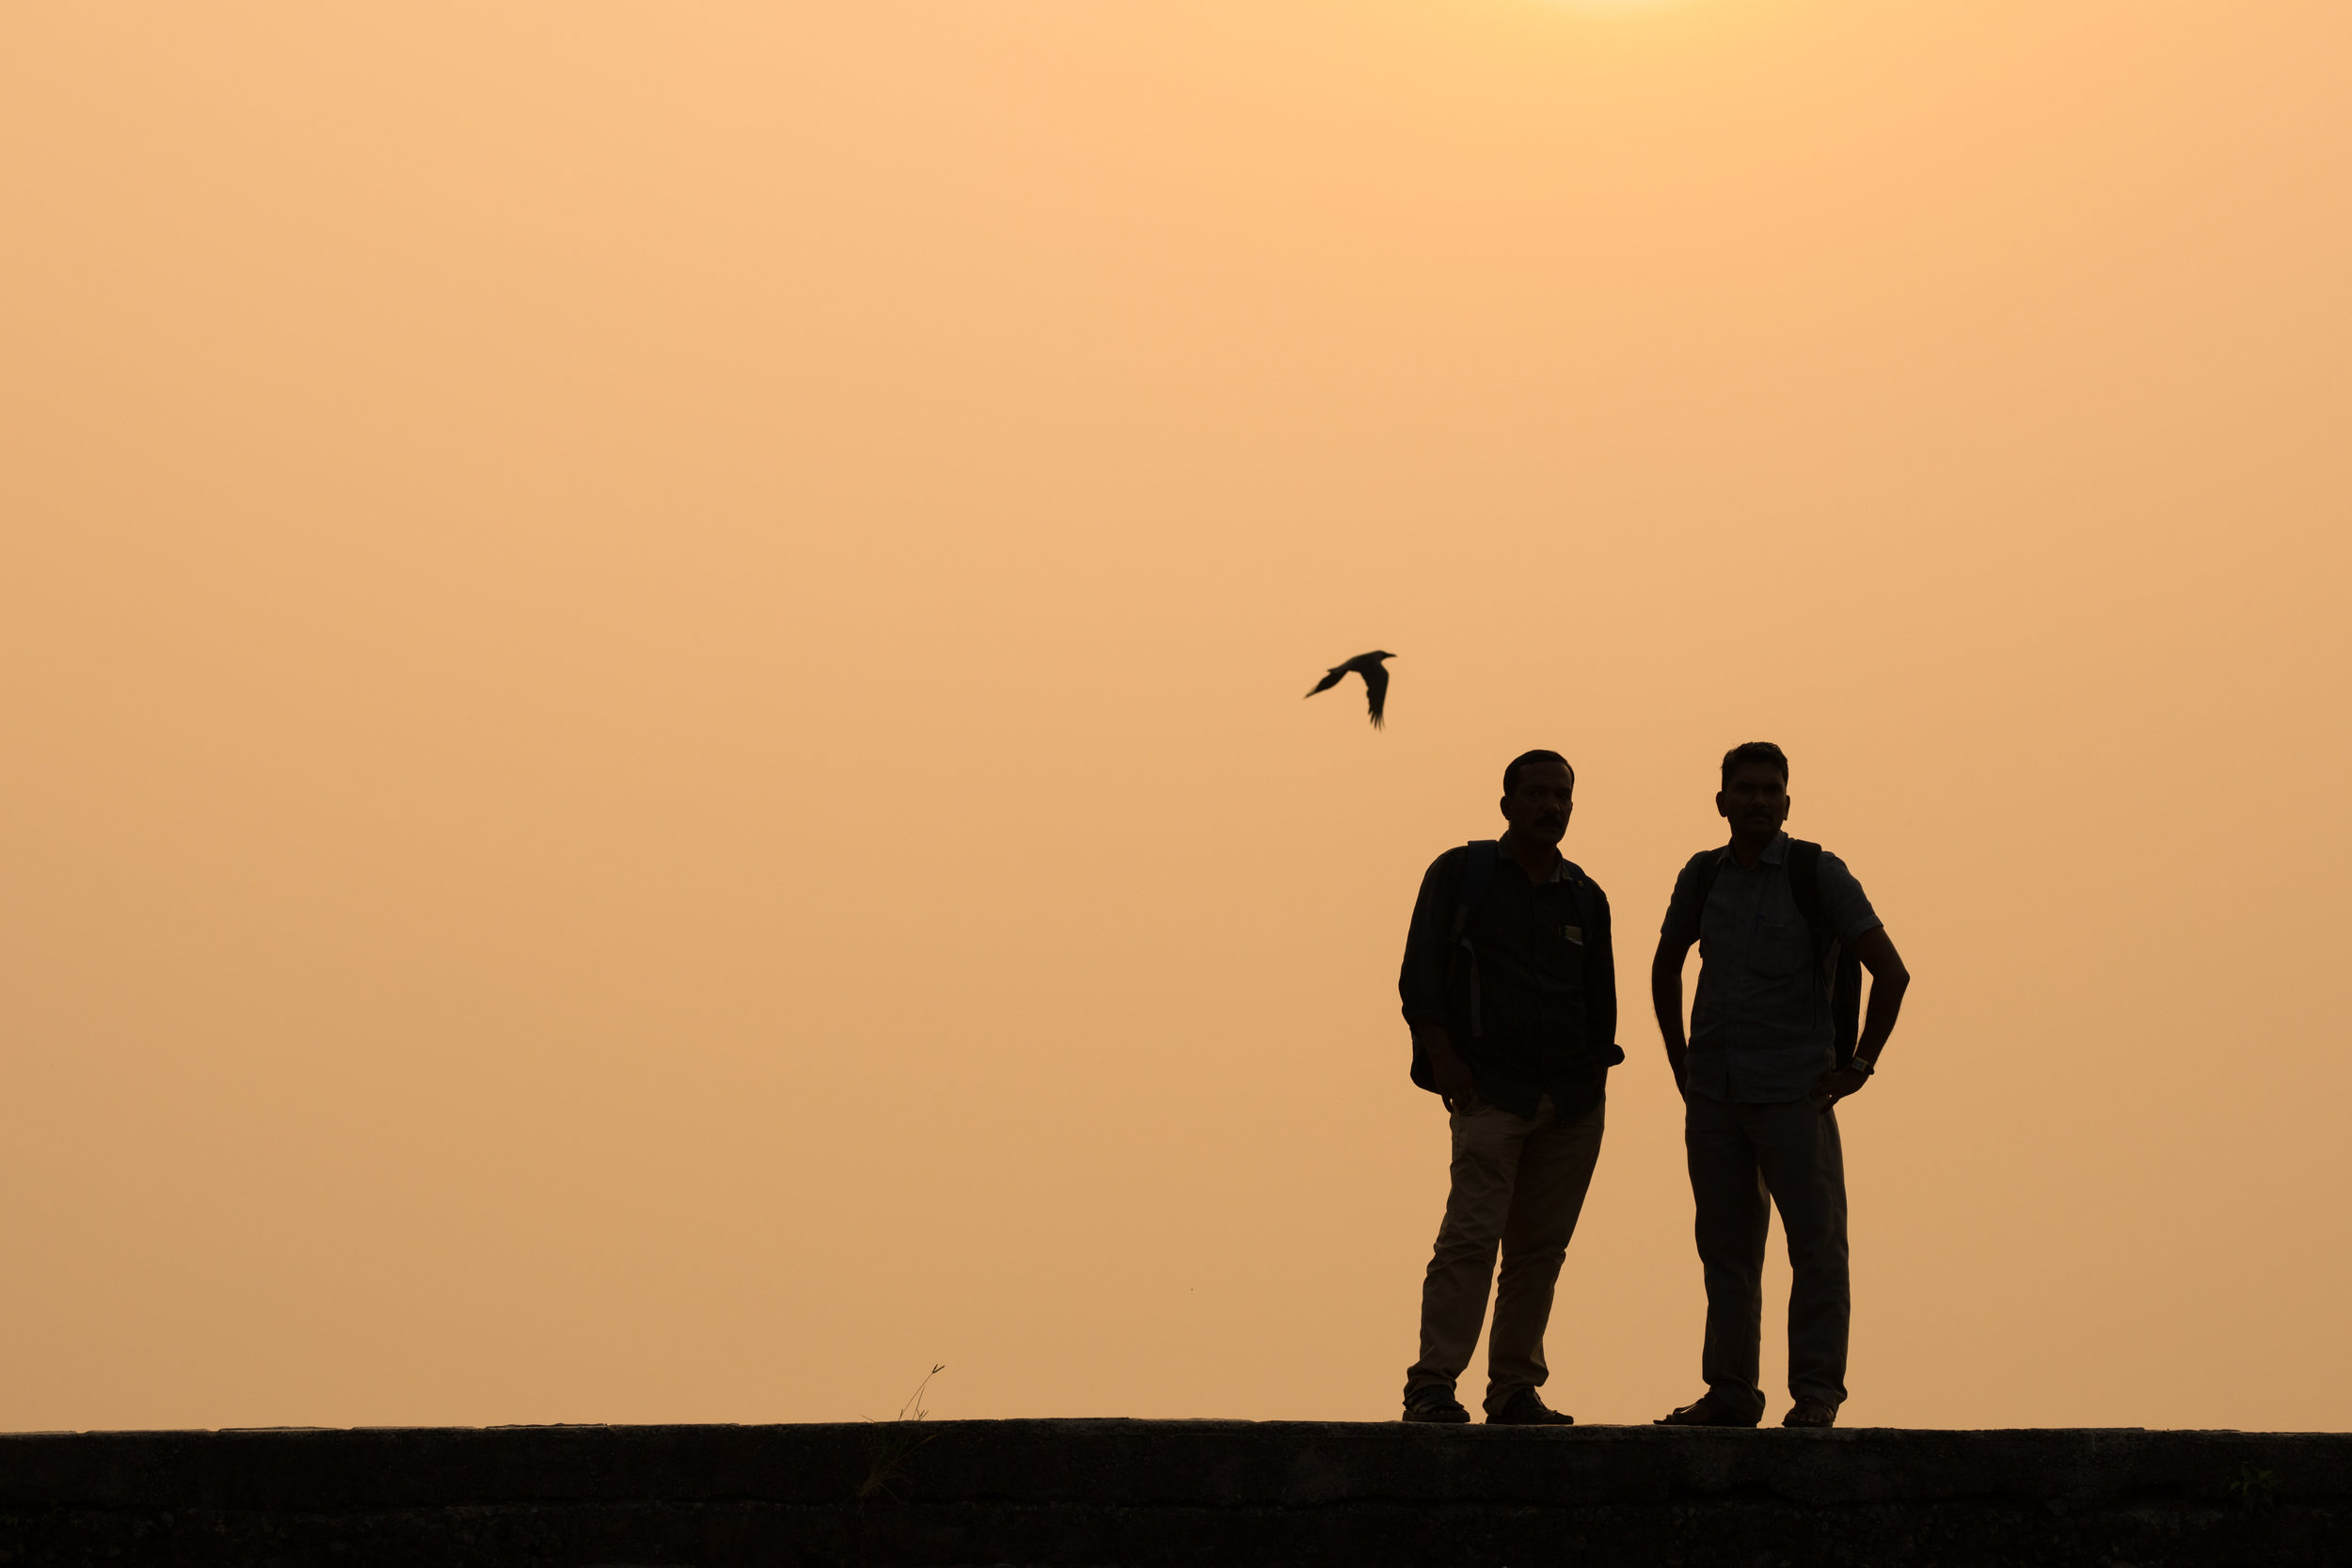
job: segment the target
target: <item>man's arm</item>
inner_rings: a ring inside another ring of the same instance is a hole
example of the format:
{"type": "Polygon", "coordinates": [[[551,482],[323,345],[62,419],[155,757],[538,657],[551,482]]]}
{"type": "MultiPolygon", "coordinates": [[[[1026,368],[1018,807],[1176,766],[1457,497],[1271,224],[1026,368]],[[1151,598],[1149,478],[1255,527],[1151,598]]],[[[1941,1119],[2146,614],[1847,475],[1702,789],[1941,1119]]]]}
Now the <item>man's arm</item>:
{"type": "Polygon", "coordinates": [[[1697,886],[1692,866],[1686,865],[1674,886],[1652,966],[1651,986],[1653,1007],[1671,1070],[1678,1091],[1686,1091],[1688,1046],[1684,1024],[1682,974],[1689,949],[1698,941],[1700,921],[1685,911],[1685,905],[1697,896],[1697,886]]]}
{"type": "Polygon", "coordinates": [[[1399,983],[1403,1013],[1411,1034],[1416,1056],[1414,1082],[1438,1093],[1449,1110],[1462,1109],[1474,1096],[1474,1082],[1469,1066],[1454,1049],[1444,1025],[1446,979],[1451,958],[1451,927],[1461,886],[1463,852],[1451,850],[1432,864],[1423,879],[1413,912],[1399,983]]]}
{"type": "Polygon", "coordinates": [[[1857,1042],[1855,1054],[1876,1065],[1881,1058],[1898,1018],[1910,977],[1908,971],[1883,926],[1855,940],[1856,956],[1872,976],[1864,1025],[1857,1042]]]}
{"type": "Polygon", "coordinates": [[[1671,924],[1661,936],[1652,963],[1651,987],[1653,1006],[1670,1069],[1679,1092],[1687,1086],[1687,1040],[1684,1029],[1682,971],[1692,941],[1678,934],[1671,924]]]}
{"type": "Polygon", "coordinates": [[[1603,1055],[1616,1044],[1619,1007],[1614,967],[1612,915],[1606,895],[1597,884],[1593,884],[1596,929],[1584,933],[1585,942],[1586,1039],[1600,1048],[1603,1055]]]}
{"type": "Polygon", "coordinates": [[[1428,1060],[1430,1076],[1445,1108],[1450,1112],[1468,1110],[1475,1098],[1475,1079],[1470,1065],[1453,1047],[1448,1033],[1442,1025],[1430,1025],[1415,1032],[1416,1044],[1428,1060]]]}
{"type": "MultiPolygon", "coordinates": [[[[1898,1018],[1911,975],[1883,927],[1875,927],[1853,941],[1855,955],[1872,977],[1866,1014],[1853,1056],[1875,1066],[1881,1059],[1898,1018]]],[[[1868,1075],[1851,1067],[1832,1072],[1820,1081],[1815,1093],[1828,1104],[1858,1091],[1868,1080],[1868,1075]]]]}

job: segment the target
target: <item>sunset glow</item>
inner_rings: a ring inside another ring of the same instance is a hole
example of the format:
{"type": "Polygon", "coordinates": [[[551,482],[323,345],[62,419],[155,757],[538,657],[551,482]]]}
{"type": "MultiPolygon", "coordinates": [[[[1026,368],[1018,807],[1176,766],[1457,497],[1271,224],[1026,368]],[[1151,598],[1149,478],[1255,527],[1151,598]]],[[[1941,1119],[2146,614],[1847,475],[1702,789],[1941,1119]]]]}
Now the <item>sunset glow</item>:
{"type": "Polygon", "coordinates": [[[0,463],[0,842],[10,1335],[0,1429],[883,1418],[930,1366],[940,1414],[1392,1418],[1445,1179],[1443,1111],[1409,1082],[1396,977],[1418,879],[1438,850],[1493,833],[1502,763],[1552,746],[1578,768],[1567,849],[1610,892],[1627,1003],[1598,1169],[1551,1321],[1557,1402],[1585,1422],[1645,1422],[1695,1392],[1702,1302],[1677,1096],[1639,996],[1676,868],[1721,836],[1715,760],[1739,740],[1786,746],[1798,829],[1851,859],[1916,974],[1895,1059],[1852,1117],[1855,1425],[2340,1427],[2351,1397],[2352,1163],[2331,1113],[2352,1085],[2338,1006],[2352,481],[2352,41],[2340,0],[2227,7],[2014,0],[1190,0],[1183,5],[98,4],[16,7],[0,26],[7,459],[0,463]],[[1367,648],[1393,652],[1380,730],[1361,687],[1301,701],[1322,671],[1367,648]]]}

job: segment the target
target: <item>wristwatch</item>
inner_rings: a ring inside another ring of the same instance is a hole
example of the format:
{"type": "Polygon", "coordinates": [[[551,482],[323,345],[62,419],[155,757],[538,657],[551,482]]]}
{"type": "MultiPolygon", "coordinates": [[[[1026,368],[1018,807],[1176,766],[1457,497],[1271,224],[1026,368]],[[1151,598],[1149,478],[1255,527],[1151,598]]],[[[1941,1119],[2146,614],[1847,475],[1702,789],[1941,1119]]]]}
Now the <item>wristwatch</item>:
{"type": "Polygon", "coordinates": [[[1866,1078],[1873,1074],[1875,1067],[1872,1059],[1857,1056],[1850,1057],[1849,1066],[1863,1074],[1866,1078]]]}

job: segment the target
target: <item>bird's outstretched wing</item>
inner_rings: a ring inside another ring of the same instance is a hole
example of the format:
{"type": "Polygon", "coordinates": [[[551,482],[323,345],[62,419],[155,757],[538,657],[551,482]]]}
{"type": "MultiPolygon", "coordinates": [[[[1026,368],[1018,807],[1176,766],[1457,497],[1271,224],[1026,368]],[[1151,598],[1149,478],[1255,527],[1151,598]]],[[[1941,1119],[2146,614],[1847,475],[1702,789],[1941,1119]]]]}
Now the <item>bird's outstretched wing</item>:
{"type": "Polygon", "coordinates": [[[1384,666],[1377,662],[1368,662],[1360,670],[1367,690],[1370,721],[1376,729],[1384,726],[1385,700],[1389,686],[1390,676],[1384,666]]]}
{"type": "Polygon", "coordinates": [[[1333,687],[1349,672],[1351,665],[1343,664],[1329,670],[1317,685],[1305,695],[1311,697],[1333,687]]]}

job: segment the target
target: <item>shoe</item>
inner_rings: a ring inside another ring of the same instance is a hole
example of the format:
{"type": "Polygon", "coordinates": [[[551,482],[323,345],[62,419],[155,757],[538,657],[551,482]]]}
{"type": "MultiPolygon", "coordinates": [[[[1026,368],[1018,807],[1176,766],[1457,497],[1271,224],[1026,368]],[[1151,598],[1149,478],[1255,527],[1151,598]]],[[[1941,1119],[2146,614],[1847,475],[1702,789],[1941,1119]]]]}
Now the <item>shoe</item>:
{"type": "Polygon", "coordinates": [[[1432,1387],[1416,1391],[1407,1397],[1401,1420],[1409,1423],[1449,1424],[1469,1424],[1470,1414],[1454,1397],[1450,1389],[1432,1387]]]}
{"type": "Polygon", "coordinates": [[[1486,1425],[1571,1426],[1575,1424],[1572,1416],[1547,1408],[1534,1388],[1523,1386],[1511,1395],[1499,1409],[1488,1412],[1486,1425]]]}
{"type": "Polygon", "coordinates": [[[1731,1428],[1755,1428],[1760,1420],[1760,1415],[1743,1416],[1736,1414],[1711,1392],[1690,1405],[1678,1408],[1653,1423],[1659,1425],[1731,1428]]]}
{"type": "Polygon", "coordinates": [[[1781,1424],[1788,1428],[1809,1428],[1825,1429],[1835,1426],[1838,1407],[1824,1401],[1813,1398],[1799,1398],[1786,1415],[1781,1424]]]}

